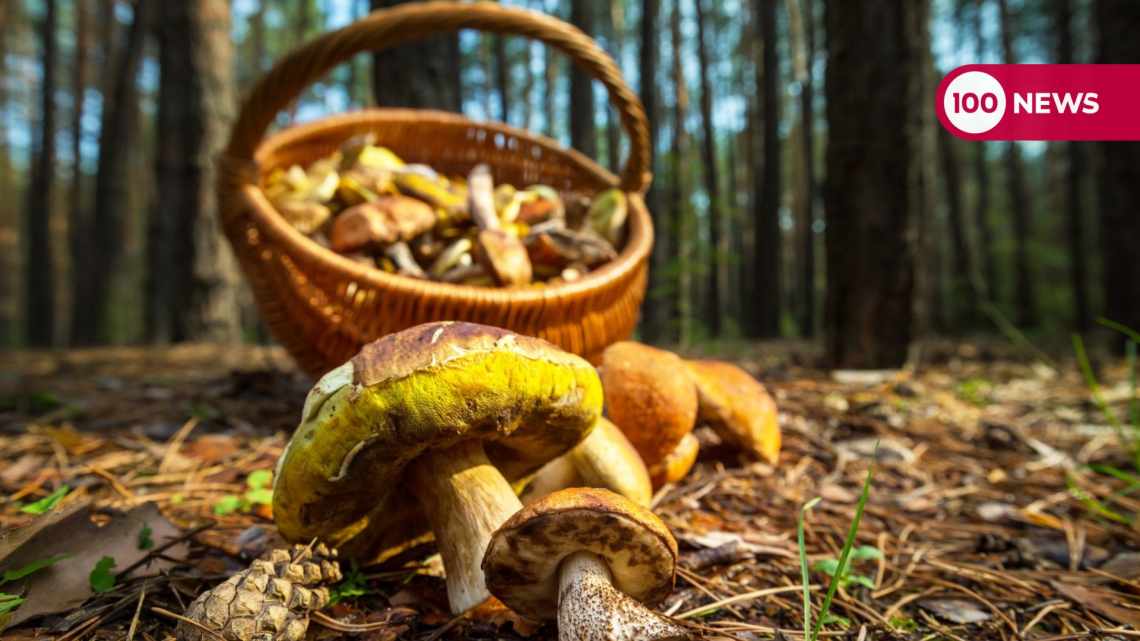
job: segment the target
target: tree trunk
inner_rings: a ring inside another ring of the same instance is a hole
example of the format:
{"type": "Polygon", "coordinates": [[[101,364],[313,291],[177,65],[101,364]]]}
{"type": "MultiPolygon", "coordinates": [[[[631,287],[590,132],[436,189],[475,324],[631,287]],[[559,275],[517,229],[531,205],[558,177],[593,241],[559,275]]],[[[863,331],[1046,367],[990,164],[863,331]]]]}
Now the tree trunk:
{"type": "Polygon", "coordinates": [[[681,344],[688,344],[691,339],[692,265],[691,255],[694,236],[689,228],[692,217],[689,206],[689,193],[685,162],[689,141],[685,120],[689,107],[688,91],[684,70],[683,40],[681,30],[681,0],[674,0],[670,21],[670,29],[672,48],[672,75],[674,95],[673,130],[674,134],[671,152],[670,191],[669,201],[672,207],[672,227],[666,232],[671,234],[670,246],[674,249],[674,257],[678,264],[676,293],[671,312],[681,344]]]}
{"type": "Polygon", "coordinates": [[[750,337],[774,337],[780,335],[781,293],[781,245],[779,219],[781,196],[781,147],[779,137],[779,114],[781,86],[779,74],[776,16],[776,0],[754,0],[763,49],[762,74],[757,80],[757,86],[761,87],[763,131],[763,170],[756,175],[761,179],[755,185],[754,207],[755,233],[753,273],[755,280],[751,303],[754,310],[747,332],[750,337]]]}
{"type": "MultiPolygon", "coordinates": [[[[1023,327],[1035,326],[1038,322],[1035,286],[1029,249],[1032,233],[1033,204],[1027,187],[1018,144],[1011,141],[1008,145],[1005,160],[1010,193],[1010,203],[1015,235],[1016,323],[1023,327]]],[[[1013,48],[1011,19],[1007,0],[998,0],[1000,16],[1003,56],[1005,64],[1016,64],[1017,60],[1013,48]]]]}
{"type": "MultiPolygon", "coordinates": [[[[663,337],[667,323],[670,292],[665,291],[666,269],[669,260],[668,231],[669,227],[668,214],[660,205],[658,181],[653,181],[645,197],[646,205],[655,218],[655,241],[650,261],[648,293],[642,309],[641,338],[649,342],[659,341],[663,337]]],[[[639,64],[640,96],[647,115],[650,145],[651,169],[656,155],[656,143],[659,120],[658,91],[656,80],[659,57],[659,0],[641,0],[641,10],[639,64]]]]}
{"type": "MultiPolygon", "coordinates": [[[[462,97],[459,61],[460,55],[458,34],[440,35],[373,54],[373,90],[377,105],[397,107],[431,108],[462,112],[462,97]]],[[[375,10],[399,5],[412,0],[371,0],[371,8],[375,10]]]]}
{"type": "Polygon", "coordinates": [[[804,47],[804,74],[800,87],[801,128],[803,152],[803,174],[804,188],[803,210],[801,218],[804,229],[801,238],[800,265],[800,285],[801,311],[798,325],[803,336],[809,338],[815,335],[816,320],[815,267],[815,207],[816,187],[815,170],[814,93],[813,75],[815,50],[814,0],[801,0],[804,47]]]}
{"type": "Polygon", "coordinates": [[[978,319],[977,308],[980,298],[973,262],[966,235],[961,174],[954,138],[945,128],[939,126],[937,130],[939,150],[945,193],[952,254],[953,268],[950,279],[954,313],[952,322],[968,326],[975,324],[978,319]]]}
{"type": "Polygon", "coordinates": [[[510,70],[506,47],[506,38],[502,36],[495,36],[494,41],[494,51],[497,92],[499,99],[499,118],[501,122],[510,124],[510,70]]]}
{"type": "Polygon", "coordinates": [[[718,175],[715,131],[713,121],[713,98],[709,73],[710,61],[705,37],[712,35],[705,14],[704,0],[694,0],[696,11],[699,78],[701,92],[700,105],[703,132],[701,153],[705,186],[709,204],[707,217],[710,258],[706,266],[707,274],[705,317],[710,335],[717,338],[723,331],[722,319],[723,315],[722,294],[726,289],[722,265],[727,252],[722,231],[723,217],[718,175]]]}
{"type": "Polygon", "coordinates": [[[80,319],[76,303],[83,297],[80,291],[89,281],[85,275],[92,273],[92,230],[88,207],[83,195],[82,144],[84,97],[86,85],[88,39],[88,13],[86,0],[75,0],[75,56],[73,62],[72,93],[73,99],[71,152],[74,162],[70,187],[70,199],[69,245],[71,261],[72,306],[71,313],[72,329],[80,319]]]}
{"type": "Polygon", "coordinates": [[[158,104],[158,201],[155,216],[162,220],[161,243],[153,248],[173,286],[164,288],[168,296],[157,308],[170,314],[170,340],[201,340],[228,342],[240,340],[240,317],[238,301],[239,277],[236,262],[222,236],[214,192],[216,156],[224,144],[235,111],[229,3],[225,0],[187,0],[161,4],[160,29],[160,84],[158,104]]]}
{"type": "Polygon", "coordinates": [[[922,168],[926,50],[929,46],[929,0],[846,0],[828,2],[826,22],[828,60],[826,75],[828,146],[826,154],[827,182],[825,191],[826,249],[828,284],[825,307],[828,355],[834,367],[853,368],[898,367],[905,361],[913,329],[915,272],[915,224],[924,203],[922,168]],[[866,132],[877,133],[870,140],[866,132]]]}
{"type": "Polygon", "coordinates": [[[57,88],[56,79],[58,56],[56,33],[58,20],[56,0],[45,0],[45,12],[40,25],[40,38],[42,50],[42,77],[40,91],[40,125],[36,141],[34,164],[31,170],[25,230],[27,241],[27,253],[24,267],[25,279],[25,332],[28,345],[35,347],[49,346],[54,340],[54,282],[55,264],[52,251],[51,226],[54,202],[52,196],[55,168],[55,155],[56,113],[54,97],[57,88]]]}
{"type": "MultiPolygon", "coordinates": [[[[608,33],[611,43],[611,54],[620,68],[622,63],[623,55],[625,25],[622,4],[619,0],[608,0],[608,33]]],[[[615,110],[607,104],[605,109],[606,121],[607,157],[609,169],[617,174],[620,170],[620,150],[621,122],[615,110]]]]}
{"type": "MultiPolygon", "coordinates": [[[[589,74],[575,65],[571,68],[570,85],[570,128],[571,146],[591,158],[596,158],[597,152],[593,83],[589,74]]],[[[589,35],[594,35],[593,23],[594,17],[590,0],[571,0],[570,22],[589,35]]]]}
{"type": "Polygon", "coordinates": [[[84,268],[89,280],[78,285],[75,307],[76,316],[72,329],[72,342],[79,345],[90,345],[109,338],[108,311],[112,285],[121,263],[129,187],[128,172],[129,146],[123,143],[135,131],[138,114],[138,92],[136,77],[142,54],[149,2],[134,2],[132,20],[124,47],[115,64],[115,79],[105,87],[104,102],[99,140],[99,150],[91,226],[94,243],[94,254],[89,268],[84,268]]]}
{"type": "MultiPolygon", "coordinates": [[[[13,206],[13,202],[17,200],[10,155],[9,132],[11,126],[8,114],[8,99],[7,84],[0,81],[0,155],[0,193],[8,194],[7,202],[0,203],[0,348],[13,347],[16,342],[16,331],[19,314],[19,302],[15,276],[20,273],[19,221],[18,206],[13,206]]],[[[15,33],[16,13],[19,8],[17,0],[0,0],[0,78],[8,78],[7,54],[9,33],[15,33]]]]}
{"type": "MultiPolygon", "coordinates": [[[[1072,141],[1063,144],[1066,149],[1067,163],[1065,180],[1066,184],[1065,203],[1069,257],[1069,273],[1073,298],[1072,320],[1074,328],[1079,332],[1087,332],[1091,326],[1091,311],[1087,286],[1088,279],[1087,270],[1088,257],[1085,242],[1086,235],[1083,212],[1082,184],[1086,165],[1084,143],[1072,141]]],[[[1074,61],[1074,47],[1072,34],[1073,8],[1072,0],[1054,0],[1054,27],[1058,36],[1057,63],[1071,65],[1074,61]]]]}
{"type": "MultiPolygon", "coordinates": [[[[1103,288],[1106,318],[1140,330],[1140,262],[1135,255],[1140,243],[1140,161],[1140,142],[1110,142],[1099,144],[1102,160],[1099,189],[1101,255],[1103,262],[1103,288]]],[[[1099,63],[1140,64],[1140,40],[1135,35],[1140,32],[1140,4],[1130,0],[1096,0],[1096,19],[1100,36],[1098,58],[1099,63]]]]}
{"type": "MultiPolygon", "coordinates": [[[[974,205],[974,226],[982,268],[983,299],[995,304],[1002,298],[995,251],[993,245],[994,232],[991,217],[991,187],[987,157],[988,144],[980,141],[973,144],[972,164],[976,188],[976,199],[974,205]]],[[[981,0],[977,0],[978,5],[974,12],[973,26],[975,42],[975,57],[979,60],[983,60],[985,55],[985,35],[982,17],[981,0]]]]}

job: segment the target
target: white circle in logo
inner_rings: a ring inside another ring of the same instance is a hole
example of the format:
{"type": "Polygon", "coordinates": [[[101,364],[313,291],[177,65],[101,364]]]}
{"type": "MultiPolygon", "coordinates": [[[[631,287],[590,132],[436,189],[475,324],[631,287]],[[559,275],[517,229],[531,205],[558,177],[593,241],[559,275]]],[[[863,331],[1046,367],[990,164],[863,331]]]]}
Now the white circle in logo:
{"type": "Polygon", "coordinates": [[[944,113],[951,124],[960,131],[970,134],[979,134],[992,130],[1001,120],[1006,110],[1006,96],[1003,88],[996,78],[989,74],[981,71],[968,71],[954,78],[946,88],[943,99],[944,113]]]}

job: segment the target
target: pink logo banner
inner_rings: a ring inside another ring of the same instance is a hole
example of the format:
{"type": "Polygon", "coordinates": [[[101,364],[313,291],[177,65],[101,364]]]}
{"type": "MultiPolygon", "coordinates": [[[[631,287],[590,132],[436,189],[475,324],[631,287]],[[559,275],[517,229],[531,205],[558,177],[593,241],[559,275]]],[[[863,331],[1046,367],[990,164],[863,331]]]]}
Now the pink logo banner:
{"type": "Polygon", "coordinates": [[[1083,140],[1107,141],[1140,140],[1140,65],[1106,64],[1059,65],[1055,64],[1023,64],[1019,65],[980,64],[958,67],[943,78],[936,93],[936,111],[941,124],[957,137],[970,140],[1027,140],[1050,141],[1083,140]]]}

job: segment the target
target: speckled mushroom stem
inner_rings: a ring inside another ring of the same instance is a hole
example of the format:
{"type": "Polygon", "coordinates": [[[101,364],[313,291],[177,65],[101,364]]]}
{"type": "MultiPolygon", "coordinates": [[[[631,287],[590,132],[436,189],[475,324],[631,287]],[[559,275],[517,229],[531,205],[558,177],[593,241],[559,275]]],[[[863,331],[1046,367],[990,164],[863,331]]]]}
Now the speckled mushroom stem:
{"type": "Polygon", "coordinates": [[[430,523],[444,564],[450,606],[453,614],[459,614],[485,601],[490,595],[486,588],[481,564],[484,553],[494,531],[522,506],[510,485],[488,460],[480,442],[465,441],[452,447],[426,451],[409,467],[411,487],[430,523]]]}
{"type": "Polygon", "coordinates": [[[684,641],[692,638],[692,634],[686,629],[662,615],[650,610],[614,587],[610,570],[604,561],[594,554],[587,552],[577,552],[563,560],[559,572],[558,628],[560,641],[684,641]]]}

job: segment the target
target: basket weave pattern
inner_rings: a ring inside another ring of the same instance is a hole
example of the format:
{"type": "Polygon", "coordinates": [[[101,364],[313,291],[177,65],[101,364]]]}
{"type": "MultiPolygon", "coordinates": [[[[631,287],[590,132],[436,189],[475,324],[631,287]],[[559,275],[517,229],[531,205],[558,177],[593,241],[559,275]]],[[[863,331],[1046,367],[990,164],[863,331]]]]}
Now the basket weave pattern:
{"type": "Polygon", "coordinates": [[[223,227],[245,272],[266,325],[307,373],[318,375],[350,359],[365,342],[416,324],[436,320],[462,320],[501,326],[523,334],[539,336],[573,352],[593,358],[607,345],[631,335],[645,291],[653,227],[641,196],[648,185],[648,136],[643,108],[610,59],[592,40],[570,25],[544,15],[489,3],[427,2],[376,12],[356,23],[318,38],[284,58],[257,84],[244,105],[220,164],[218,191],[223,227]],[[274,168],[308,164],[335,151],[348,137],[367,132],[407,161],[428,164],[444,175],[466,174],[477,162],[490,164],[496,182],[520,185],[543,183],[565,192],[589,195],[607,187],[620,186],[629,196],[628,235],[618,258],[572,283],[511,289],[468,286],[413,279],[361,265],[318,244],[291,227],[265,197],[260,183],[274,168]],[[394,46],[432,34],[464,28],[529,36],[562,50],[604,84],[631,140],[629,157],[620,179],[581,154],[544,137],[498,123],[478,123],[455,114],[427,110],[375,109],[345,114],[291,128],[266,138],[268,126],[307,86],[356,53],[394,46]]]}

